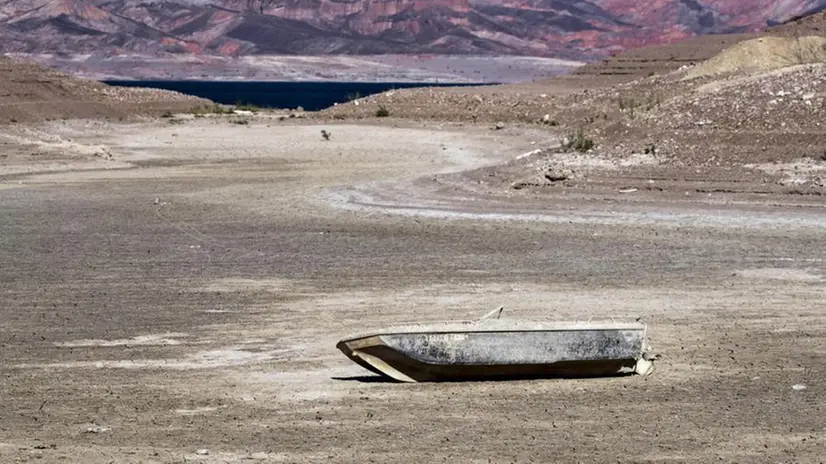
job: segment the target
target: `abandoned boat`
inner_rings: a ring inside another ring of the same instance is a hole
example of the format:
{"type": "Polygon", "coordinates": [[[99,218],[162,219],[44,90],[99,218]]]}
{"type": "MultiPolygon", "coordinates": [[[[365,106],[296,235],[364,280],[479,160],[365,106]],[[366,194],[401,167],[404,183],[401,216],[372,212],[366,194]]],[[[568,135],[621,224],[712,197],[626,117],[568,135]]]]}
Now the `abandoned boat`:
{"type": "Polygon", "coordinates": [[[646,336],[647,326],[642,322],[620,323],[562,323],[515,321],[492,319],[469,322],[456,322],[422,326],[399,327],[343,339],[336,345],[348,358],[371,371],[402,382],[420,382],[528,378],[582,378],[636,374],[647,375],[652,371],[654,356],[650,356],[646,336]]]}

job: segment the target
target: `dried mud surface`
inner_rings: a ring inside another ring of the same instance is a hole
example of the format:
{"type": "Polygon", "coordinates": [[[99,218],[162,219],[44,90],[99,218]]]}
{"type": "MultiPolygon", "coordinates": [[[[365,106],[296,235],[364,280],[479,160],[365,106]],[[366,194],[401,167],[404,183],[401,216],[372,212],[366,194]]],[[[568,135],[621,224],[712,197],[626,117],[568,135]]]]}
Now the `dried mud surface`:
{"type": "Polygon", "coordinates": [[[649,158],[589,159],[546,152],[559,138],[545,129],[510,127],[496,131],[473,125],[385,121],[381,125],[280,122],[259,115],[243,126],[218,117],[136,125],[73,121],[8,132],[0,164],[0,345],[3,355],[0,364],[0,462],[166,463],[198,462],[820,462],[826,454],[824,383],[826,376],[826,258],[823,199],[751,188],[731,194],[705,187],[729,180],[697,173],[662,176],[649,158]],[[571,320],[643,317],[650,325],[651,344],[662,356],[651,376],[608,379],[426,384],[388,384],[348,361],[333,345],[342,336],[394,324],[478,317],[501,304],[507,316],[571,320]],[[513,188],[530,171],[576,170],[572,179],[534,188],[513,188]],[[663,190],[630,187],[658,184],[671,178],[663,190]],[[330,142],[321,139],[321,128],[333,132],[330,142]]]}

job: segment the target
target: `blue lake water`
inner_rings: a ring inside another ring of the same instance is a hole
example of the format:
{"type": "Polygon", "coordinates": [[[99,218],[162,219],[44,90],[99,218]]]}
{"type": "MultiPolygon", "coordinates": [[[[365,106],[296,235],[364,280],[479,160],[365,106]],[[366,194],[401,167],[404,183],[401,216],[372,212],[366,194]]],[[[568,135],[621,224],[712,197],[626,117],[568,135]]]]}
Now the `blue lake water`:
{"type": "Polygon", "coordinates": [[[136,80],[130,81],[112,80],[103,82],[112,85],[148,87],[175,91],[208,99],[218,103],[227,104],[243,103],[265,108],[295,109],[300,106],[309,111],[315,111],[358,98],[394,89],[421,87],[448,87],[484,85],[490,84],[440,84],[406,83],[344,82],[267,82],[245,81],[192,81],[136,80]]]}

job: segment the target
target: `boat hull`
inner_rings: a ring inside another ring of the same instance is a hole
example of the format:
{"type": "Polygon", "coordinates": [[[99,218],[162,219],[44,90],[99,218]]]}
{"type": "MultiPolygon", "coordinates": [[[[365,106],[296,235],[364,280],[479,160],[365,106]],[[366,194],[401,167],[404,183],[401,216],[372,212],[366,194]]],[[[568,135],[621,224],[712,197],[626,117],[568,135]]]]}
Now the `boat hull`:
{"type": "Polygon", "coordinates": [[[403,382],[448,381],[550,377],[581,378],[631,374],[647,374],[651,365],[643,358],[646,349],[645,326],[640,324],[611,327],[600,326],[557,329],[507,330],[494,328],[487,329],[398,331],[354,337],[340,341],[337,346],[350,359],[371,371],[403,382]]]}

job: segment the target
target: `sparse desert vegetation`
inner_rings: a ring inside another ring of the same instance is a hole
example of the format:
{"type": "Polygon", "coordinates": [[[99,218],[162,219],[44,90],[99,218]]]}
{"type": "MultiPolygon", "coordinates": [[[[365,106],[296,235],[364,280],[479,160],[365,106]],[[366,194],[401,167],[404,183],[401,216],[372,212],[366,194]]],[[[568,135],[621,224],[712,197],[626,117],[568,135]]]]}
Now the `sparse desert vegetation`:
{"type": "Polygon", "coordinates": [[[199,106],[193,109],[192,113],[197,116],[212,115],[225,115],[233,114],[233,109],[229,107],[224,106],[217,103],[213,103],[208,105],[199,106]]]}
{"type": "Polygon", "coordinates": [[[387,107],[383,105],[379,105],[379,106],[375,113],[375,116],[381,118],[390,116],[390,112],[387,107]]]}
{"type": "Polygon", "coordinates": [[[568,150],[573,150],[582,153],[586,153],[592,150],[595,146],[594,140],[587,136],[583,129],[579,129],[574,133],[569,136],[566,142],[563,142],[563,149],[568,150]]]}

